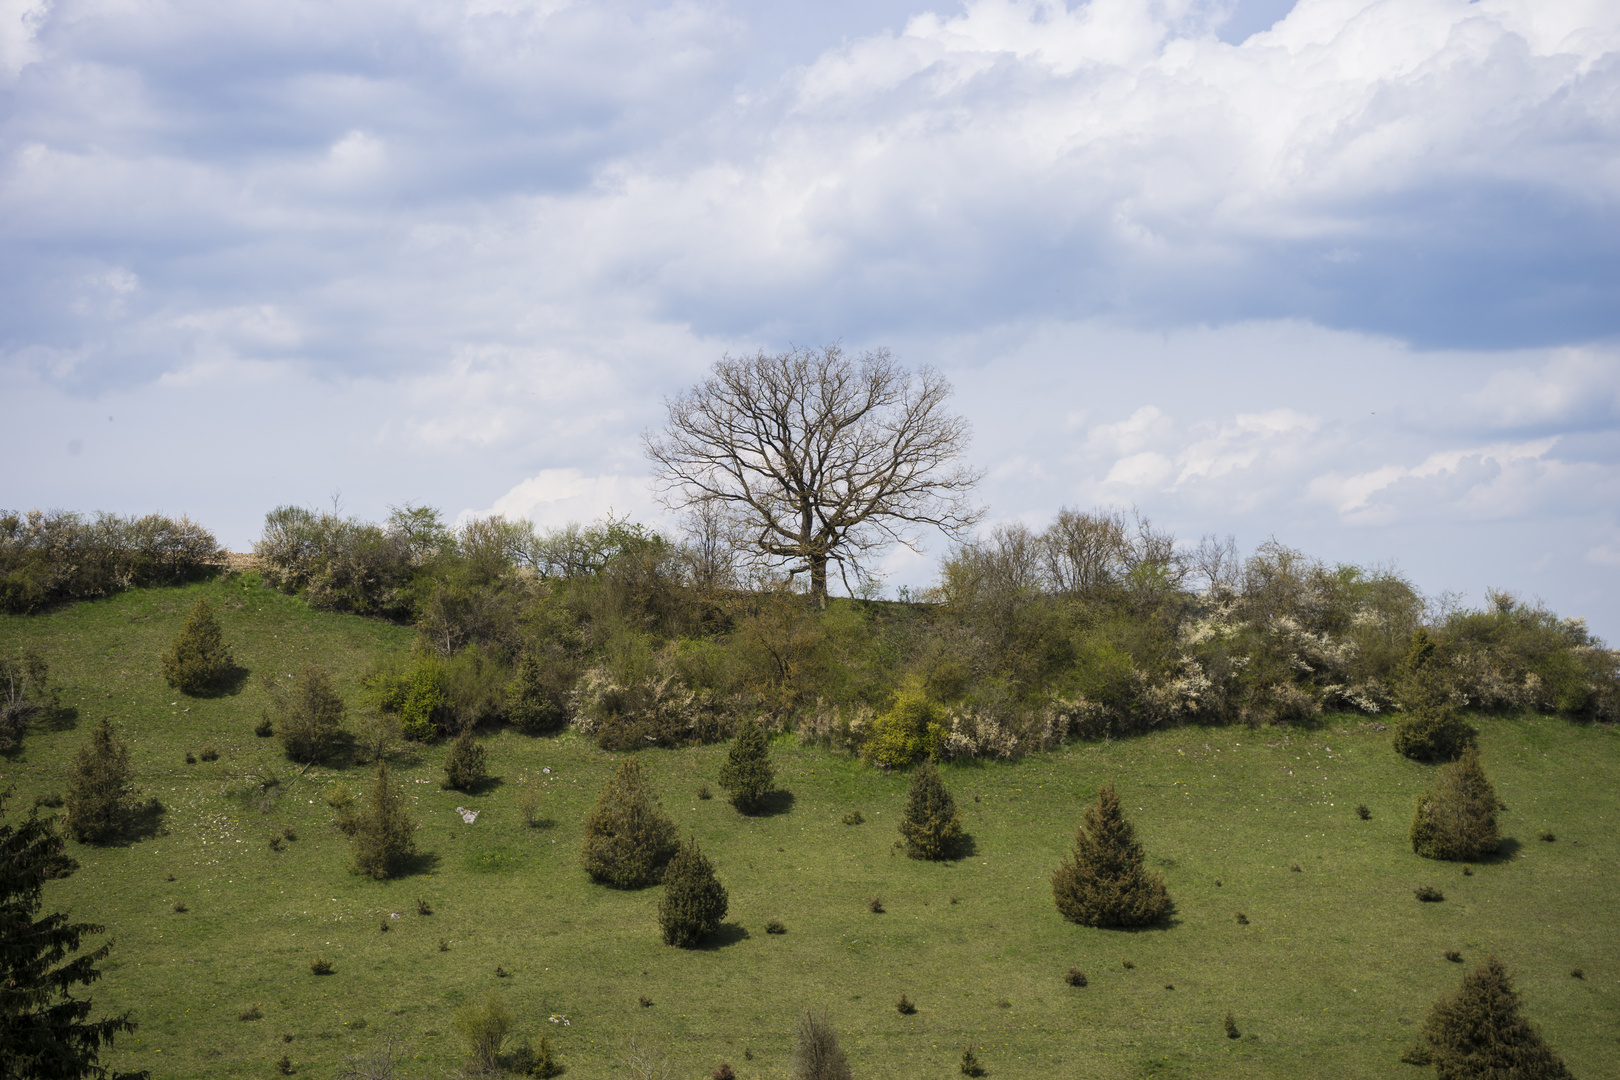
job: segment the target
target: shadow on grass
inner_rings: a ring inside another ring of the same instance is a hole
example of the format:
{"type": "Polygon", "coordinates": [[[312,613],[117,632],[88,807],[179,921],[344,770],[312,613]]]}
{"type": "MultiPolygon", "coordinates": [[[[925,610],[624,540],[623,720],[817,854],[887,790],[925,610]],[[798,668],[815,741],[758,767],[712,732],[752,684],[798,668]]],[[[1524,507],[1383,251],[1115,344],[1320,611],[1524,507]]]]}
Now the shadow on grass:
{"type": "Polygon", "coordinates": [[[441,861],[439,854],[429,852],[414,852],[402,858],[393,866],[388,880],[395,880],[432,873],[437,869],[441,861]]]}
{"type": "Polygon", "coordinates": [[[715,951],[746,940],[750,939],[751,935],[744,927],[737,923],[723,923],[716,932],[697,945],[693,946],[693,951],[715,951]]]}
{"type": "Polygon", "coordinates": [[[746,816],[755,817],[768,817],[789,813],[795,805],[796,797],[791,791],[783,790],[773,790],[762,797],[757,807],[746,816]]]}
{"type": "Polygon", "coordinates": [[[1485,855],[1472,860],[1453,860],[1460,864],[1472,862],[1476,864],[1496,864],[1508,862],[1517,858],[1523,846],[1520,841],[1513,837],[1500,837],[1496,851],[1489,855],[1485,855]]]}
{"type": "Polygon", "coordinates": [[[440,784],[441,790],[456,790],[470,796],[480,796],[487,795],[503,785],[505,778],[498,776],[488,776],[473,784],[459,788],[445,788],[441,780],[440,784]]]}
{"type": "Polygon", "coordinates": [[[206,700],[235,696],[244,688],[251,673],[250,670],[238,664],[234,664],[210,685],[196,690],[182,691],[187,697],[206,700]]]}

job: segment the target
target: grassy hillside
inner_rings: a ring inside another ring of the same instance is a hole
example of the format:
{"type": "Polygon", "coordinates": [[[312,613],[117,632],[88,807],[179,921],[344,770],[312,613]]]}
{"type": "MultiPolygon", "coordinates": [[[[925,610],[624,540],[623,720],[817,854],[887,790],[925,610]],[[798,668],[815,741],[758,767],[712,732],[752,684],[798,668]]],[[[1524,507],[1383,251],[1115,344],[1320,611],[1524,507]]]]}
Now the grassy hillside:
{"type": "Polygon", "coordinates": [[[72,847],[83,868],[48,889],[48,903],[105,925],[119,943],[92,995],[103,1010],[133,1009],[142,1028],[110,1060],[167,1077],[271,1074],[285,1052],[301,1075],[328,1075],[339,1060],[399,1034],[419,1055],[404,1075],[439,1076],[463,1060],[449,1021],[457,1006],[498,992],[516,1013],[522,1037],[551,1033],[571,1078],[619,1076],[630,1036],[667,1053],[677,1076],[705,1076],[724,1059],[746,1080],[785,1076],[795,1011],[828,1006],[859,1078],[950,1077],[969,1042],[993,1077],[1260,1077],[1424,1075],[1397,1060],[1433,1000],[1461,978],[1447,948],[1474,962],[1494,950],[1517,972],[1530,1015],[1580,1078],[1620,1075],[1620,928],[1609,903],[1620,888],[1620,736],[1612,729],[1532,716],[1482,721],[1484,762],[1503,800],[1507,855],[1474,871],[1413,856],[1405,838],[1415,796],[1432,770],[1400,758],[1364,718],[1331,716],[1317,729],[1185,728],[1122,742],[1076,744],[1014,763],[945,767],[977,849],[955,865],[914,863],[893,845],[907,779],[783,739],[773,749],[792,805],[753,820],[694,792],[715,782],[724,746],[644,754],[670,816],[699,839],[732,894],[728,928],[711,948],[688,952],[662,946],[654,919],[658,889],[626,894],[592,885],[577,866],[581,819],[619,758],[572,734],[538,739],[505,732],[485,737],[497,783],[476,797],[438,788],[443,747],[419,748],[392,763],[409,785],[429,867],[406,879],[374,883],[346,872],[348,846],[322,796],[335,782],[361,787],[369,770],[315,768],[298,777],[272,741],[253,736],[264,698],[258,679],[319,658],[354,700],[360,674],[380,651],[408,648],[409,629],[325,612],[235,578],[183,588],[140,590],[35,616],[0,618],[0,649],[41,648],[78,718],[29,735],[23,753],[0,761],[0,785],[15,787],[14,809],[62,788],[67,765],[91,725],[108,714],[130,744],[140,783],[166,806],[161,833],[118,848],[72,847]],[[1180,909],[1169,927],[1139,932],[1091,930],[1064,922],[1052,907],[1048,878],[1098,784],[1112,778],[1180,909]],[[210,597],[249,677],[234,695],[185,699],[162,684],[157,658],[198,594],[210,597]],[[524,787],[542,794],[542,826],[527,829],[515,801],[524,787]],[[265,770],[281,780],[262,810],[251,796],[265,770]],[[1411,890],[1428,883],[1444,890],[1445,903],[1418,904],[1411,890]],[[222,752],[214,763],[183,764],[207,740],[222,752]],[[274,852],[267,840],[286,824],[299,838],[274,852]],[[1229,1041],[1221,1022],[1230,1009],[1245,1037],[1229,1041]],[[334,961],[332,976],[309,974],[317,953],[334,961]],[[1071,965],[1088,974],[1084,990],[1063,984],[1071,965]],[[919,1005],[915,1016],[894,1010],[901,992],[919,1005]],[[763,932],[772,917],[787,924],[785,936],[763,932]],[[455,808],[480,811],[469,826],[455,808]],[[840,823],[855,808],[866,824],[840,823]]]}

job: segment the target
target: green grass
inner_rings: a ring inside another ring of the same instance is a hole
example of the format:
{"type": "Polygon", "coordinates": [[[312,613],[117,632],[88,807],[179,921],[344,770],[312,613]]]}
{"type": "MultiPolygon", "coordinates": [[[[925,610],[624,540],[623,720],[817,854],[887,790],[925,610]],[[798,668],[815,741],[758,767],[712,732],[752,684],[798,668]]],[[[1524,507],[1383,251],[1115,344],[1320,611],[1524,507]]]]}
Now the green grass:
{"type": "Polygon", "coordinates": [[[310,1076],[397,1033],[420,1055],[405,1075],[437,1077],[463,1060],[449,1023],[455,1008],[495,991],[514,1009],[524,1038],[550,1033],[570,1078],[621,1076],[627,1038],[657,1044],[683,1076],[705,1076],[724,1059],[745,1079],[785,1076],[795,1012],[827,1006],[859,1078],[952,1077],[968,1043],[993,1077],[1381,1077],[1424,1074],[1397,1061],[1432,1003],[1466,970],[1442,955],[1456,948],[1470,964],[1494,950],[1515,970],[1530,1015],[1579,1077],[1620,1076],[1620,927],[1611,905],[1620,883],[1618,733],[1540,717],[1480,720],[1486,769],[1509,808],[1501,818],[1515,850],[1473,872],[1416,858],[1405,839],[1414,798],[1433,770],[1402,760],[1357,717],[1330,717],[1319,731],[1182,729],[1109,745],[1081,744],[1021,761],[945,768],[978,852],[955,864],[915,863],[893,846],[907,779],[779,738],[772,751],[792,808],[753,820],[695,792],[716,782],[723,746],[643,755],[669,814],[700,841],[732,895],[728,931],[715,947],[688,952],[662,946],[655,918],[658,889],[623,893],[591,885],[577,866],[581,819],[619,758],[573,735],[534,739],[507,732],[485,738],[497,783],[479,796],[440,790],[442,745],[399,758],[432,867],[406,879],[373,883],[346,872],[348,848],[321,796],[333,782],[362,788],[367,770],[317,767],[297,778],[274,742],[251,734],[264,700],[257,678],[313,657],[331,665],[350,700],[372,655],[409,646],[409,630],[309,609],[237,578],[183,589],[143,590],[26,619],[0,618],[0,648],[42,647],[79,716],[73,728],[30,732],[23,755],[0,761],[0,786],[15,786],[15,810],[62,786],[67,762],[92,723],[109,714],[130,743],[142,786],[166,805],[163,834],[118,848],[72,847],[81,871],[49,887],[47,903],[106,926],[118,943],[93,994],[99,1010],[133,1009],[141,1028],[108,1061],[165,1077],[271,1074],[283,1052],[310,1076]],[[1162,868],[1180,911],[1170,927],[1130,933],[1074,927],[1056,915],[1047,880],[1098,784],[1114,780],[1154,864],[1162,868]],[[250,678],[234,696],[184,699],[161,683],[157,658],[198,593],[209,596],[250,678]],[[239,796],[265,768],[283,779],[268,814],[239,796]],[[515,798],[525,786],[542,792],[541,828],[525,828],[515,798]],[[211,739],[222,759],[187,767],[183,754],[211,739]],[[1444,890],[1445,903],[1419,904],[1411,891],[1426,883],[1444,890]],[[267,840],[283,824],[299,836],[274,853],[267,840]],[[331,976],[309,974],[317,953],[335,962],[331,976]],[[1222,1020],[1230,1009],[1244,1037],[1228,1040],[1222,1020]],[[1087,973],[1086,989],[1065,985],[1070,966],[1087,973]],[[918,1006],[909,1017],[894,1009],[902,992],[918,1006]],[[481,811],[468,826],[454,808],[481,811]],[[857,807],[866,824],[840,824],[857,807]]]}

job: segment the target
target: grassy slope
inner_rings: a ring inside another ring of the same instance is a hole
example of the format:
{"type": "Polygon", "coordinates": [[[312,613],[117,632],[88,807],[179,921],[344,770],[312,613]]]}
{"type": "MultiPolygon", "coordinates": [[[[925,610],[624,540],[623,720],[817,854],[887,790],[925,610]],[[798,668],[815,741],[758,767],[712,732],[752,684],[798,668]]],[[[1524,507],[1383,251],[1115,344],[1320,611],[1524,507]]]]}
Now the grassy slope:
{"type": "Polygon", "coordinates": [[[315,657],[332,665],[347,692],[376,650],[407,648],[408,630],[307,609],[236,579],[177,590],[146,590],[29,619],[0,618],[0,649],[42,646],[79,714],[76,730],[32,732],[22,757],[0,760],[0,784],[16,787],[16,809],[61,786],[67,763],[91,723],[110,713],[129,740],[142,784],[168,807],[163,834],[122,848],[75,848],[84,868],[50,888],[48,902],[105,925],[119,942],[93,997],[103,1009],[133,1008],[142,1028],[110,1060],[162,1076],[269,1075],[283,1051],[310,1075],[397,1032],[420,1054],[408,1075],[438,1075],[460,1060],[448,1022],[456,1006],[498,991],[516,1011],[523,1036],[551,1032],[572,1078],[618,1076],[628,1036],[657,1042],[684,1076],[705,1075],[723,1058],[744,1078],[785,1076],[794,1011],[827,1005],[860,1077],[947,1077],[970,1040],[993,1077],[1260,1077],[1421,1075],[1395,1061],[1435,997],[1455,986],[1463,968],[1441,958],[1452,947],[1473,962],[1494,949],[1516,970],[1533,1018],[1581,1078],[1620,1074],[1620,928],[1608,905],[1620,885],[1616,733],[1537,718],[1487,720],[1482,744],[1516,850],[1472,875],[1413,856],[1405,839],[1413,799],[1431,771],[1397,758],[1383,735],[1342,716],[1315,733],[1188,729],[1110,745],[1079,745],[1019,762],[946,769],[979,850],[956,865],[917,864],[892,847],[906,780],[780,740],[775,749],[781,782],[796,795],[789,811],[751,820],[693,793],[716,776],[723,747],[645,755],[669,813],[701,841],[731,892],[731,927],[719,946],[690,953],[661,946],[653,918],[659,890],[623,894],[591,885],[577,867],[580,820],[618,759],[571,735],[535,740],[506,732],[486,739],[498,785],[479,797],[439,790],[441,747],[396,762],[422,822],[419,847],[437,857],[432,872],[379,884],[346,873],[347,847],[320,796],[330,783],[364,784],[366,770],[317,768],[296,781],[273,742],[252,736],[263,698],[255,678],[315,657]],[[1065,924],[1052,907],[1047,879],[1098,783],[1113,778],[1180,908],[1173,927],[1130,934],[1065,924]],[[163,686],[156,660],[197,594],[209,595],[252,680],[234,697],[187,700],[163,686]],[[262,767],[284,777],[268,816],[230,795],[262,767]],[[540,788],[548,827],[524,829],[514,799],[522,786],[540,788]],[[183,754],[212,739],[224,755],[214,764],[183,765],[183,754]],[[1418,904],[1410,890],[1427,882],[1444,889],[1446,903],[1418,904]],[[284,822],[301,837],[278,854],[265,841],[284,822]],[[319,952],[336,962],[336,974],[316,979],[306,965],[319,952]],[[1231,1009],[1246,1038],[1228,1041],[1221,1020],[1231,1009]],[[1087,989],[1063,985],[1070,965],[1089,974],[1087,989]],[[920,1006],[909,1018],[892,1007],[902,991],[920,1006]],[[482,811],[470,827],[453,812],[458,805],[482,811]],[[839,824],[850,808],[862,809],[866,825],[839,824]],[[763,933],[771,917],[788,924],[783,937],[763,933]],[[236,1020],[253,1003],[264,1019],[236,1020]]]}

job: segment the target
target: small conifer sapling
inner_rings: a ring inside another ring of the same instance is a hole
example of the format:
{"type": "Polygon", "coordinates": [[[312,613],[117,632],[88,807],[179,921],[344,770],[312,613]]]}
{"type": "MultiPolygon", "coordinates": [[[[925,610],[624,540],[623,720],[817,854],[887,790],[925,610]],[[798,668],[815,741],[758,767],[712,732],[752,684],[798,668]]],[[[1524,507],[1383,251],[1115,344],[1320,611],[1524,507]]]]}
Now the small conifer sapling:
{"type": "Polygon", "coordinates": [[[132,786],[128,747],[114,732],[108,719],[103,717],[86,742],[77,751],[68,782],[66,802],[68,831],[75,840],[86,843],[102,843],[114,839],[125,827],[132,809],[134,790],[132,786]]]}
{"type": "Polygon", "coordinates": [[[585,837],[581,851],[583,865],[594,881],[624,889],[640,888],[661,881],[664,869],[679,847],[676,826],[655,804],[638,759],[631,757],[623,762],[584,821],[585,837]]]}
{"type": "Polygon", "coordinates": [[[400,872],[413,853],[415,823],[410,820],[405,803],[405,797],[398,784],[391,780],[385,763],[379,762],[367,804],[355,817],[355,829],[351,837],[355,872],[381,880],[400,872]]]}
{"type": "Polygon", "coordinates": [[[740,724],[719,772],[719,786],[728,792],[733,806],[743,813],[751,813],[759,809],[770,792],[774,781],[774,769],[770,761],[768,737],[763,726],[756,721],[744,720],[740,724]]]}
{"type": "Polygon", "coordinates": [[[186,693],[198,693],[215,687],[228,678],[235,669],[235,664],[212,609],[205,599],[199,598],[191,610],[183,627],[161,659],[161,670],[168,684],[186,693]]]}
{"type": "Polygon", "coordinates": [[[1410,830],[1410,838],[1415,852],[1427,858],[1460,861],[1493,854],[1500,845],[1496,816],[1500,803],[1492,786],[1486,777],[1476,750],[1470,746],[1464,750],[1458,760],[1442,768],[1434,788],[1419,796],[1410,830]]]}
{"type": "Polygon", "coordinates": [[[717,880],[712,862],[703,855],[695,839],[689,838],[670,861],[664,873],[664,893],[659,904],[658,913],[663,939],[666,944],[687,948],[698,944],[716,932],[728,909],[728,892],[717,880]]]}
{"type": "Polygon", "coordinates": [[[1559,1055],[1545,1044],[1536,1028],[1520,1015],[1521,999],[1501,961],[1493,956],[1465,976],[1456,992],[1434,1004],[1422,1029],[1439,1076],[1467,1080],[1508,1077],[1518,1080],[1569,1080],[1570,1074],[1559,1055]]]}
{"type": "Polygon", "coordinates": [[[905,842],[908,856],[915,859],[944,860],[953,858],[960,854],[967,841],[960,814],[934,762],[930,760],[922,763],[914,771],[899,829],[905,842]]]}
{"type": "Polygon", "coordinates": [[[487,779],[486,753],[485,748],[477,742],[471,726],[465,728],[451,744],[444,765],[445,777],[441,784],[442,788],[473,792],[487,779]]]}
{"type": "Polygon", "coordinates": [[[1162,876],[1144,866],[1143,852],[1129,821],[1124,817],[1117,792],[1111,782],[1100,789],[1097,805],[1086,807],[1083,825],[1077,832],[1073,857],[1064,859],[1052,876],[1054,899],[1059,911],[1067,918],[1082,925],[1098,927],[1134,927],[1155,924],[1175,911],[1162,876]]]}

